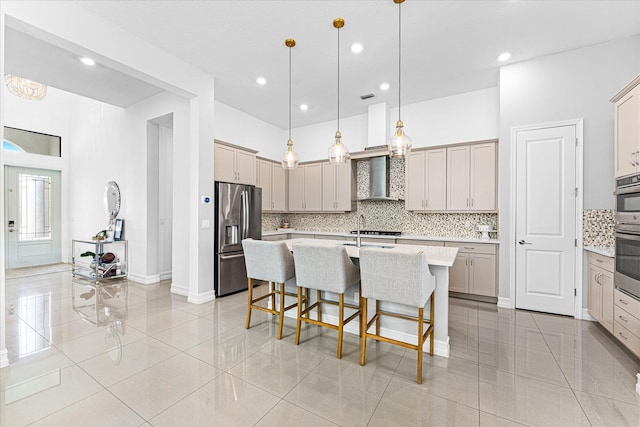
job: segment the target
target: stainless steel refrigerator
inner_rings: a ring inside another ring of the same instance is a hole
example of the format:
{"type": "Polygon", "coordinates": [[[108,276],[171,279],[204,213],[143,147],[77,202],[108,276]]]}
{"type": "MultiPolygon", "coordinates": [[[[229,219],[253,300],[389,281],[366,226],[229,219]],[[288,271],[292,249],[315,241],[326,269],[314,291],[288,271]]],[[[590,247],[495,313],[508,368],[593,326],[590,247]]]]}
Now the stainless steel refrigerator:
{"type": "Polygon", "coordinates": [[[247,282],[245,262],[241,241],[246,238],[261,239],[262,216],[261,207],[262,189],[255,186],[216,182],[215,187],[215,204],[216,210],[215,225],[215,255],[216,259],[215,272],[215,288],[216,296],[222,296],[247,289],[247,282]]]}

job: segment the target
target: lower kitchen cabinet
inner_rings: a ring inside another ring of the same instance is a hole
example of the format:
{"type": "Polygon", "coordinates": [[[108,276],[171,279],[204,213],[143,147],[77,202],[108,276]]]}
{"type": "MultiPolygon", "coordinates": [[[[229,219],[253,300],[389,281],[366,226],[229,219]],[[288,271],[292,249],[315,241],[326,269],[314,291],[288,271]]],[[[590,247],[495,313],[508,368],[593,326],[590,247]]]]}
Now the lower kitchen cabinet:
{"type": "Polygon", "coordinates": [[[617,339],[622,343],[637,356],[640,357],[640,301],[625,294],[614,288],[614,309],[615,315],[613,325],[613,332],[617,339]]]}
{"type": "Polygon", "coordinates": [[[608,331],[613,332],[614,326],[614,284],[613,279],[614,259],[595,253],[589,253],[588,262],[589,273],[588,286],[588,308],[589,314],[597,320],[608,331]]]}
{"type": "Polygon", "coordinates": [[[445,246],[450,247],[458,247],[459,249],[455,262],[449,271],[449,290],[455,292],[472,294],[493,297],[497,297],[498,288],[497,283],[497,250],[496,245],[492,244],[477,243],[471,244],[467,243],[445,242],[445,246]]]}

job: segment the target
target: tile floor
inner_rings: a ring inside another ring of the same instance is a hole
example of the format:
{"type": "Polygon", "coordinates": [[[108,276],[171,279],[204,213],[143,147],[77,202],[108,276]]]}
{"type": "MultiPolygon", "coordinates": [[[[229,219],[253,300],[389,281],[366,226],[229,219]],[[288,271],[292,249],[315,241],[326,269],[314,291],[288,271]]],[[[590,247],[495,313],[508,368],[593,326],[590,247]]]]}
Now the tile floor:
{"type": "Polygon", "coordinates": [[[635,392],[636,372],[640,372],[640,363],[596,324],[563,317],[520,311],[497,309],[495,305],[450,299],[451,358],[425,357],[423,385],[414,383],[415,352],[382,343],[369,343],[366,367],[360,367],[358,338],[346,333],[343,360],[335,359],[336,333],[307,324],[300,347],[294,345],[294,322],[287,318],[282,341],[275,340],[276,321],[265,313],[254,312],[251,330],[244,330],[245,293],[219,299],[214,303],[191,305],[186,298],[169,294],[169,284],[146,286],[128,284],[128,317],[120,328],[95,326],[84,321],[73,309],[71,273],[67,272],[7,280],[7,344],[12,365],[0,371],[0,426],[63,426],[348,426],[636,426],[640,425],[640,398],[635,392]]]}

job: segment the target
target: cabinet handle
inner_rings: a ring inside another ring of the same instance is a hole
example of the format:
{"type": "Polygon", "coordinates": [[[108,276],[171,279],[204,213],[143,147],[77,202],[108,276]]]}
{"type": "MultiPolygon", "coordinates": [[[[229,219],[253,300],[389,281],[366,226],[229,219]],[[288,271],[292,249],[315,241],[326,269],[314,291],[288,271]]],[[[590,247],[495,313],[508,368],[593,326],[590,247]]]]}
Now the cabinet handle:
{"type": "Polygon", "coordinates": [[[468,266],[468,259],[465,259],[465,266],[468,266]]]}
{"type": "Polygon", "coordinates": [[[471,207],[475,206],[474,205],[474,198],[471,198],[471,207]]]}
{"type": "Polygon", "coordinates": [[[463,247],[464,249],[469,250],[473,250],[476,248],[474,247],[463,247]]]}
{"type": "Polygon", "coordinates": [[[636,153],[632,153],[630,157],[629,156],[629,161],[631,165],[636,166],[636,164],[634,160],[634,154],[636,153]]]}
{"type": "Polygon", "coordinates": [[[425,200],[425,208],[429,207],[428,206],[428,200],[429,199],[425,200]]]}
{"type": "Polygon", "coordinates": [[[596,273],[595,279],[596,283],[597,283],[601,285],[600,279],[601,273],[596,273]]]}
{"type": "Polygon", "coordinates": [[[467,197],[466,202],[466,207],[469,207],[469,200],[467,197]]]}
{"type": "Polygon", "coordinates": [[[626,323],[628,323],[628,319],[621,315],[619,315],[619,319],[625,322],[626,323]]]}
{"type": "Polygon", "coordinates": [[[623,339],[628,340],[628,336],[627,338],[622,332],[619,332],[619,334],[623,339]]]}
{"type": "Polygon", "coordinates": [[[596,262],[601,263],[602,263],[604,262],[600,259],[596,259],[596,262]]]}
{"type": "Polygon", "coordinates": [[[622,299],[619,299],[619,302],[623,304],[627,305],[630,304],[626,301],[622,299]]]}

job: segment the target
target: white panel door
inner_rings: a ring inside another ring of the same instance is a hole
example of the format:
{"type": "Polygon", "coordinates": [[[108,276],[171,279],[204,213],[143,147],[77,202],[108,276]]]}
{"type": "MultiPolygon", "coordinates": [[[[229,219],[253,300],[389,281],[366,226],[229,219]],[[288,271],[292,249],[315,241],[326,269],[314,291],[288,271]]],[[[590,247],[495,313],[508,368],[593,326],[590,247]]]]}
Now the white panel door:
{"type": "Polygon", "coordinates": [[[559,126],[517,132],[516,141],[517,170],[516,181],[516,307],[520,308],[574,316],[575,263],[576,193],[575,170],[576,131],[575,126],[559,126]]]}
{"type": "Polygon", "coordinates": [[[60,172],[49,170],[21,168],[5,166],[5,205],[6,235],[6,268],[18,268],[59,263],[61,259],[61,233],[60,172]]]}

